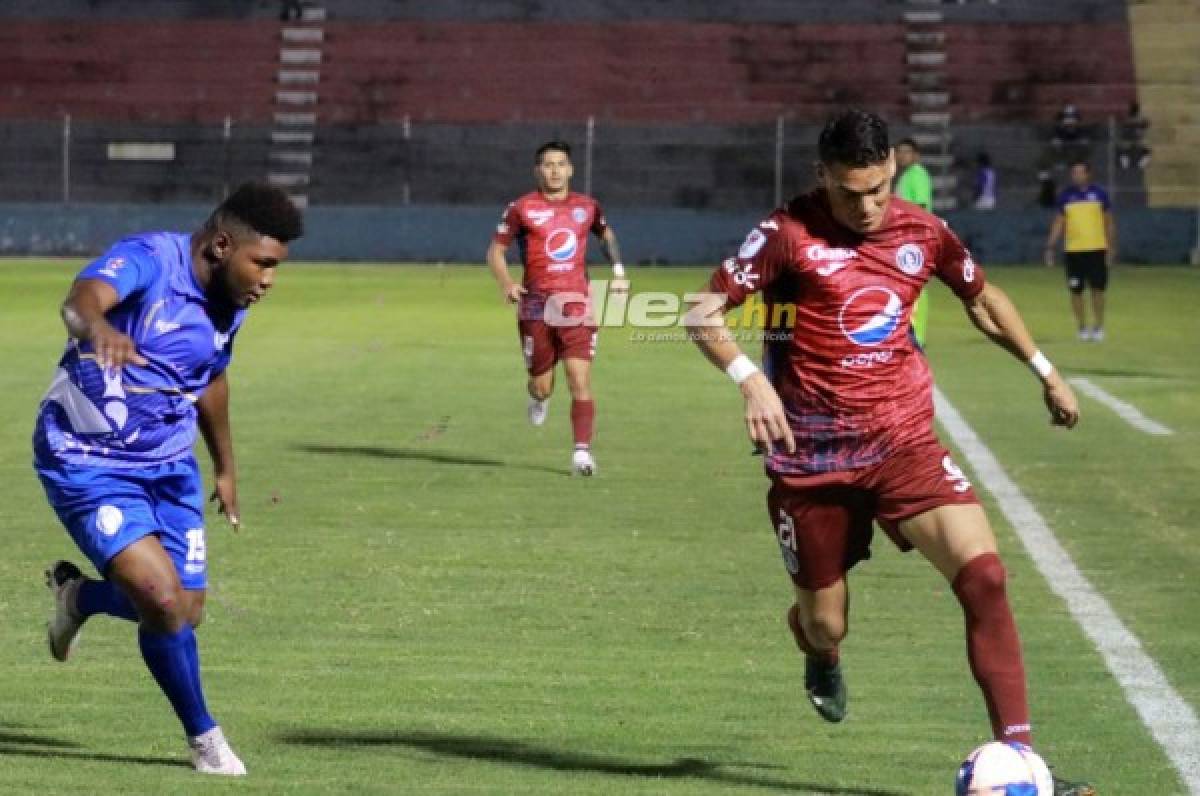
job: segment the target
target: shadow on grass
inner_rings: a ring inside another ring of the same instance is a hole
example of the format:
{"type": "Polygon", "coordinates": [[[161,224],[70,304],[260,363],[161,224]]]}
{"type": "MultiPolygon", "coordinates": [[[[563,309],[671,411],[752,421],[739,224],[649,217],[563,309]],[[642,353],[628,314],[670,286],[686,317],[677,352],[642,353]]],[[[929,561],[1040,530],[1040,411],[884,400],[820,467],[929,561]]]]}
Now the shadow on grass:
{"type": "Polygon", "coordinates": [[[22,733],[0,730],[0,745],[21,744],[67,749],[80,747],[77,743],[47,736],[22,733]]]}
{"type": "MultiPolygon", "coordinates": [[[[46,749],[29,746],[15,745],[10,739],[0,740],[0,759],[11,756],[63,760],[72,760],[144,765],[150,765],[191,768],[191,764],[185,760],[177,758],[118,755],[88,752],[75,749],[59,748],[46,749]]],[[[59,746],[75,746],[62,742],[58,742],[59,746]]],[[[17,743],[34,743],[33,741],[25,740],[17,743]]]]}
{"type": "Polygon", "coordinates": [[[427,462],[462,466],[508,468],[521,469],[567,476],[571,474],[570,469],[520,463],[514,464],[497,458],[458,454],[453,452],[421,449],[417,448],[403,448],[369,445],[346,445],[300,444],[293,445],[292,449],[306,453],[325,455],[427,462]]]}
{"type": "Polygon", "coordinates": [[[733,768],[778,768],[770,765],[748,762],[723,762],[692,758],[680,758],[664,763],[644,763],[622,758],[545,747],[520,741],[494,737],[432,733],[329,731],[314,730],[284,733],[278,737],[283,743],[339,749],[358,747],[408,747],[447,757],[528,766],[562,772],[587,772],[610,775],[659,779],[694,779],[740,786],[753,786],[775,790],[811,794],[837,794],[845,796],[910,796],[908,792],[873,788],[842,787],[810,782],[802,782],[729,770],[733,768]]]}

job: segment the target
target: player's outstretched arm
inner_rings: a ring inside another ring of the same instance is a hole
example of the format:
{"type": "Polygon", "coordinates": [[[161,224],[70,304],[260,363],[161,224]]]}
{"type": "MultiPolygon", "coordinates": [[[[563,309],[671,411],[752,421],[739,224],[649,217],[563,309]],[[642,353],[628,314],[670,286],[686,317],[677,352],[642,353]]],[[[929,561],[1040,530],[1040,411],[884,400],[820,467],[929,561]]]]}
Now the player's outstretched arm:
{"type": "Polygon", "coordinates": [[[1029,366],[1043,384],[1045,401],[1053,424],[1072,428],[1079,420],[1078,405],[1072,389],[1036,346],[1014,304],[998,286],[988,283],[975,298],[964,302],[968,315],[976,327],[992,340],[1029,366]]]}
{"type": "MultiPolygon", "coordinates": [[[[705,303],[702,299],[695,309],[688,313],[687,326],[689,336],[709,361],[722,370],[738,385],[745,401],[745,420],[748,436],[757,449],[768,452],[775,446],[781,446],[790,453],[795,452],[795,442],[781,402],[772,384],[758,368],[740,349],[724,321],[724,309],[718,308],[706,313],[705,303]]],[[[707,297],[713,294],[699,294],[707,297]]]]}
{"type": "Polygon", "coordinates": [[[236,481],[237,475],[229,416],[229,389],[227,375],[223,372],[213,379],[197,401],[198,424],[213,462],[214,470],[214,491],[211,499],[216,500],[219,512],[224,513],[235,530],[240,528],[240,513],[238,502],[236,481]]]}
{"type": "Polygon", "coordinates": [[[487,264],[500,289],[503,299],[510,303],[516,303],[526,291],[524,287],[514,282],[509,275],[506,257],[506,251],[507,247],[494,241],[489,245],[486,255],[487,264]]]}
{"type": "Polygon", "coordinates": [[[137,351],[133,340],[110,325],[104,315],[120,301],[116,289],[106,282],[98,279],[81,279],[74,282],[60,309],[61,315],[69,335],[76,339],[90,342],[95,350],[97,361],[103,367],[119,368],[127,364],[145,365],[146,361],[137,351]]]}

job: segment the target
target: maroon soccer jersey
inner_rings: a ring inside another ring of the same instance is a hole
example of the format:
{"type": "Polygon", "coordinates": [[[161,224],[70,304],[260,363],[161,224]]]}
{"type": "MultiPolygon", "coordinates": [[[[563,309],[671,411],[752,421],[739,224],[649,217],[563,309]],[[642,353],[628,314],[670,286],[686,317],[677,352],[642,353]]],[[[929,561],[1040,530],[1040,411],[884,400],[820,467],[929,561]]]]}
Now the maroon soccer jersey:
{"type": "Polygon", "coordinates": [[[892,198],[881,229],[863,236],[842,227],[832,218],[823,192],[799,195],[752,230],[735,257],[727,259],[710,280],[710,291],[728,294],[727,308],[739,306],[754,292],[763,291],[770,320],[779,322],[768,330],[763,368],[781,397],[797,444],[796,454],[774,453],[767,460],[768,471],[779,475],[817,473],[860,468],[879,462],[898,447],[928,437],[932,432],[931,373],[909,334],[911,309],[924,284],[936,273],[962,300],[972,299],[984,288],[985,275],[959,240],[940,219],[911,203],[892,198]]]}
{"type": "Polygon", "coordinates": [[[516,238],[524,268],[523,286],[531,293],[545,296],[559,292],[589,293],[586,269],[586,248],[589,231],[601,236],[608,227],[600,205],[589,196],[571,192],[563,199],[552,201],[536,190],[520,197],[507,207],[493,237],[494,242],[507,246],[516,238]]]}

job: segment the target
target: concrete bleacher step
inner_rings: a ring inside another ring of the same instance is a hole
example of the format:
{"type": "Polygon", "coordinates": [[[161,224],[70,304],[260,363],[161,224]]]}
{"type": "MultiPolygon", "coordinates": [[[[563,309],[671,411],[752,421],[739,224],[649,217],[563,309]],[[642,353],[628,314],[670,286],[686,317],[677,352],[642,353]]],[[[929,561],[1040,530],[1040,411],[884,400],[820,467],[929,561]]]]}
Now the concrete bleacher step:
{"type": "Polygon", "coordinates": [[[910,134],[914,141],[923,152],[932,152],[947,149],[952,139],[952,135],[948,132],[944,131],[940,132],[934,132],[915,131],[910,134]]]}
{"type": "Polygon", "coordinates": [[[910,66],[918,66],[929,67],[944,66],[946,62],[946,53],[941,51],[924,51],[922,52],[910,52],[906,54],[906,63],[910,66]]]}
{"type": "Polygon", "coordinates": [[[294,106],[315,105],[318,100],[318,95],[316,91],[289,90],[281,90],[275,92],[275,100],[278,106],[289,105],[294,106]]]}
{"type": "Polygon", "coordinates": [[[289,165],[311,167],[313,160],[313,156],[311,152],[304,152],[284,150],[274,150],[269,153],[269,160],[277,163],[289,165]]]}
{"type": "Polygon", "coordinates": [[[267,175],[267,180],[270,184],[285,188],[307,186],[310,182],[310,177],[308,174],[290,173],[280,173],[272,172],[267,175]]]}
{"type": "Polygon", "coordinates": [[[937,170],[945,170],[950,168],[953,164],[954,160],[954,156],[950,154],[931,154],[922,156],[922,162],[928,167],[937,170]]]}
{"type": "Polygon", "coordinates": [[[945,41],[945,32],[938,30],[932,30],[928,31],[908,31],[905,35],[905,43],[910,47],[939,47],[943,45],[945,41]]]}
{"type": "Polygon", "coordinates": [[[958,208],[958,202],[956,197],[952,196],[943,196],[934,198],[933,205],[934,212],[941,212],[952,211],[958,208]]]}
{"type": "Polygon", "coordinates": [[[943,108],[949,105],[950,99],[949,93],[945,91],[914,91],[909,93],[909,102],[914,107],[923,108],[943,108]]]}
{"type": "Polygon", "coordinates": [[[278,111],[274,113],[274,120],[275,124],[280,126],[301,127],[311,127],[315,125],[316,121],[316,112],[311,112],[278,111]]]}
{"type": "Polygon", "coordinates": [[[912,125],[920,127],[935,128],[945,128],[950,124],[951,116],[950,112],[940,111],[922,111],[912,113],[909,118],[912,125]]]}
{"type": "Polygon", "coordinates": [[[940,25],[944,20],[944,14],[939,10],[921,10],[913,9],[904,11],[902,17],[905,24],[912,25],[940,25]]]}
{"type": "Polygon", "coordinates": [[[288,195],[295,206],[301,209],[306,209],[309,205],[309,197],[305,194],[297,194],[293,193],[288,195]]]}
{"type": "Polygon", "coordinates": [[[279,54],[279,59],[281,64],[290,65],[306,65],[321,64],[322,56],[321,50],[308,48],[281,48],[279,54]]]}
{"type": "Polygon", "coordinates": [[[323,28],[317,27],[288,27],[281,30],[281,38],[285,43],[294,44],[318,44],[324,41],[324,32],[323,28]]]}
{"type": "Polygon", "coordinates": [[[277,73],[277,79],[280,84],[289,85],[316,85],[319,81],[319,71],[314,70],[280,69],[277,73]]]}
{"type": "Polygon", "coordinates": [[[946,174],[942,175],[937,175],[932,177],[933,190],[938,193],[956,190],[958,183],[958,179],[957,175],[951,174],[946,174]]]}
{"type": "Polygon", "coordinates": [[[315,140],[315,133],[310,131],[286,131],[276,130],[271,132],[271,143],[277,145],[312,145],[315,140]]]}
{"type": "Polygon", "coordinates": [[[301,20],[305,22],[324,22],[328,16],[325,7],[305,7],[302,11],[301,16],[301,20]]]}

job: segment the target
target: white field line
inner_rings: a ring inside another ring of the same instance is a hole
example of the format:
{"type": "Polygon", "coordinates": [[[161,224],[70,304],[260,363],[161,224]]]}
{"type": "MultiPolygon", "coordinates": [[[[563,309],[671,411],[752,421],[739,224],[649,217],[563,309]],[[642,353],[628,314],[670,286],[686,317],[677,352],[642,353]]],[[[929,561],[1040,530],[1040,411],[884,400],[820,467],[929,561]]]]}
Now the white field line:
{"type": "Polygon", "coordinates": [[[1145,433],[1155,435],[1170,435],[1174,433],[1171,429],[1147,417],[1132,405],[1115,397],[1084,377],[1073,377],[1067,380],[1086,395],[1111,409],[1120,417],[1136,429],[1145,433]]]}
{"type": "Polygon", "coordinates": [[[991,493],[1051,589],[1064,600],[1071,615],[1089,637],[1141,719],[1176,768],[1191,796],[1200,796],[1200,722],[1194,709],[1172,688],[1165,675],[1109,605],[1081,573],[1039,513],[1005,472],[996,458],[945,397],[936,387],[934,395],[938,420],[991,493]]]}

